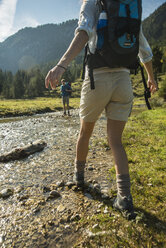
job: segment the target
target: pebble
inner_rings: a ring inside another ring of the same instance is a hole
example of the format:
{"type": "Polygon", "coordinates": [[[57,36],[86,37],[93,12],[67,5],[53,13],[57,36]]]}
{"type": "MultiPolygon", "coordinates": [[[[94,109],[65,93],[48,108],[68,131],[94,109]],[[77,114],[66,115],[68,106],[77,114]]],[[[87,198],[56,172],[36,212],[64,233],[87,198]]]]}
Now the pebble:
{"type": "Polygon", "coordinates": [[[14,191],[14,189],[6,188],[8,189],[3,189],[0,193],[0,198],[6,199],[11,196],[13,195],[14,191]]]}
{"type": "Polygon", "coordinates": [[[50,192],[51,190],[52,189],[48,186],[44,186],[43,189],[43,193],[50,192]]]}
{"type": "Polygon", "coordinates": [[[5,237],[2,235],[0,235],[0,244],[3,243],[5,237]]]}
{"type": "Polygon", "coordinates": [[[94,224],[92,227],[92,229],[94,229],[99,228],[99,224],[94,224]]]}
{"type": "Polygon", "coordinates": [[[109,213],[108,208],[109,207],[105,207],[104,211],[102,212],[105,214],[109,213]]]}
{"type": "Polygon", "coordinates": [[[60,204],[57,208],[57,211],[60,212],[64,212],[65,208],[66,209],[64,205],[60,204]]]}
{"type": "Polygon", "coordinates": [[[65,186],[65,182],[62,180],[63,181],[58,181],[56,184],[58,188],[61,187],[65,186]]]}
{"type": "Polygon", "coordinates": [[[75,185],[75,183],[71,181],[70,182],[69,180],[66,184],[66,186],[69,188],[73,188],[71,187],[75,185]]]}
{"type": "Polygon", "coordinates": [[[17,198],[19,201],[23,201],[28,199],[29,197],[29,195],[25,193],[26,194],[22,194],[22,193],[18,195],[17,198]]]}
{"type": "Polygon", "coordinates": [[[47,200],[52,199],[56,199],[60,197],[61,197],[61,195],[58,191],[54,190],[52,191],[51,191],[47,199],[47,200]]]}
{"type": "Polygon", "coordinates": [[[70,225],[65,225],[65,229],[69,229],[70,227],[70,225]]]}
{"type": "Polygon", "coordinates": [[[77,214],[73,215],[70,219],[70,221],[74,222],[72,221],[78,221],[82,218],[81,217],[79,214],[77,214]]]}

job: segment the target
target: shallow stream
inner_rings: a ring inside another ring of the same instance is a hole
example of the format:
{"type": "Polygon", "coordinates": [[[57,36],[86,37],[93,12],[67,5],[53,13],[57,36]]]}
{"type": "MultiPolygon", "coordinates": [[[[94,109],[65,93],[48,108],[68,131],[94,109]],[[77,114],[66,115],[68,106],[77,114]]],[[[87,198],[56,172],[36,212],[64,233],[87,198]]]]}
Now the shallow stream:
{"type": "MultiPolygon", "coordinates": [[[[97,203],[91,194],[86,192],[78,192],[76,188],[67,187],[64,182],[68,182],[72,181],[74,167],[73,163],[75,155],[75,145],[79,131],[79,118],[77,110],[73,110],[71,117],[62,117],[62,113],[58,112],[28,117],[23,117],[0,119],[0,155],[4,153],[8,152],[17,147],[21,147],[39,139],[44,141],[48,144],[43,151],[32,155],[25,159],[6,163],[0,163],[0,191],[10,189],[13,193],[11,196],[5,199],[0,198],[0,246],[4,248],[15,247],[23,248],[24,247],[35,248],[40,247],[71,247],[80,237],[80,233],[78,220],[85,215],[92,214],[96,211],[100,211],[97,203]],[[56,189],[61,196],[54,199],[50,198],[49,194],[56,189]]],[[[100,141],[105,138],[106,120],[102,117],[97,124],[91,140],[88,162],[88,166],[86,172],[86,178],[100,183],[105,185],[108,170],[112,165],[112,160],[100,141]]]]}

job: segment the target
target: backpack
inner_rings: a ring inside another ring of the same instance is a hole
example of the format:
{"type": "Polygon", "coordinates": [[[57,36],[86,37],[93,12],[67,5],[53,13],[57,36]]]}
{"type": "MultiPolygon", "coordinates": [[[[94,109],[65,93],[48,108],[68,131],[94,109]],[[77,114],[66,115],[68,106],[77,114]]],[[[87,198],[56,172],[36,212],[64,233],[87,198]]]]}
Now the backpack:
{"type": "MultiPolygon", "coordinates": [[[[97,41],[95,53],[93,55],[90,51],[87,44],[85,51],[84,64],[88,66],[89,75],[91,83],[91,89],[94,89],[93,69],[102,67],[106,67],[115,68],[124,67],[130,69],[137,69],[138,65],[139,39],[139,35],[141,22],[142,12],[142,0],[98,0],[99,4],[100,2],[101,12],[98,20],[97,29],[97,41]]],[[[84,67],[83,74],[85,70],[84,67]]]]}

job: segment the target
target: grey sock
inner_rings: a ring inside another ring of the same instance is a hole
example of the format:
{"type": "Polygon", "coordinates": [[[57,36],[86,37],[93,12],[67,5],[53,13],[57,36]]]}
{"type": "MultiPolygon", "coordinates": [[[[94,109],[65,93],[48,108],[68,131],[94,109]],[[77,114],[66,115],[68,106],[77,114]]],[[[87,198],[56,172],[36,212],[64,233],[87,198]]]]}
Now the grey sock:
{"type": "Polygon", "coordinates": [[[79,173],[80,172],[84,172],[85,165],[86,161],[76,161],[75,159],[75,171],[79,173]]]}
{"type": "Polygon", "coordinates": [[[130,194],[130,178],[129,174],[123,174],[125,175],[118,174],[116,178],[117,186],[118,194],[120,194],[122,196],[129,196],[130,194]]]}

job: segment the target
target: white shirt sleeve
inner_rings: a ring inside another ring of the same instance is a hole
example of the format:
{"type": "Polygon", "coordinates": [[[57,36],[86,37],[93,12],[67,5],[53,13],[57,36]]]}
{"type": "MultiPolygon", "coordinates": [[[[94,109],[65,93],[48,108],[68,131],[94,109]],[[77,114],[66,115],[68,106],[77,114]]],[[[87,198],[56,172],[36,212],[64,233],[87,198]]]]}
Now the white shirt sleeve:
{"type": "Polygon", "coordinates": [[[84,1],[81,7],[79,19],[78,24],[78,26],[75,31],[75,35],[76,33],[82,30],[86,31],[89,37],[90,40],[94,34],[94,29],[96,26],[96,22],[98,11],[99,11],[97,5],[97,0],[87,0],[85,1],[84,1]]]}
{"type": "Polygon", "coordinates": [[[139,38],[139,52],[138,56],[139,56],[141,62],[143,63],[150,62],[148,61],[152,60],[153,55],[152,52],[152,51],[142,31],[142,26],[141,26],[139,38]]]}

